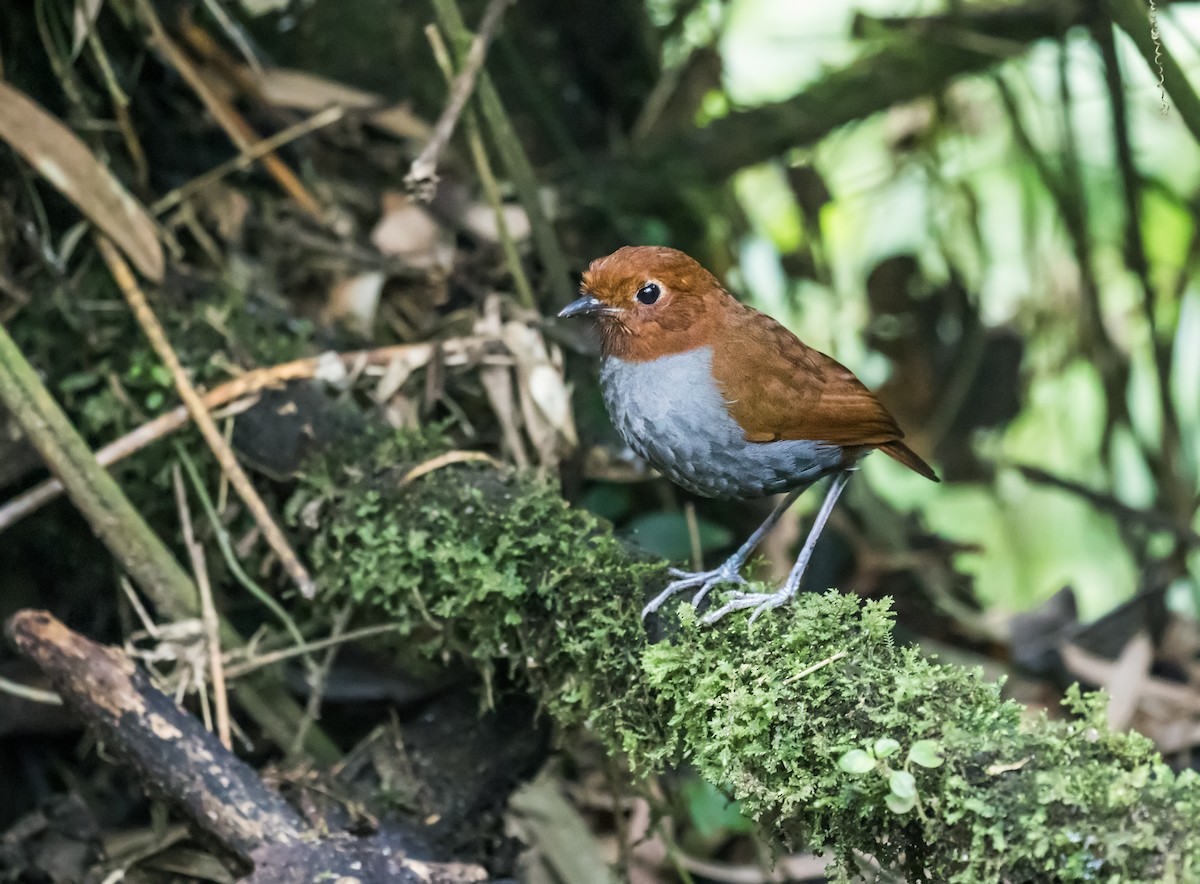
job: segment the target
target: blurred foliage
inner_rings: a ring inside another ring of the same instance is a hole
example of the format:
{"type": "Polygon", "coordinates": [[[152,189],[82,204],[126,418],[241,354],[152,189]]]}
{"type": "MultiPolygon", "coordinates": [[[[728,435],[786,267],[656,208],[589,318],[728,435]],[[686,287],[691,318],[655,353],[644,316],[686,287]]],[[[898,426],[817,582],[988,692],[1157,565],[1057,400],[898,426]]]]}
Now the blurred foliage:
{"type": "MultiPolygon", "coordinates": [[[[863,376],[883,383],[889,370],[863,348],[860,328],[878,318],[868,307],[864,282],[892,255],[912,256],[919,269],[903,282],[920,298],[950,280],[966,289],[970,311],[987,330],[1012,330],[1022,344],[1021,375],[995,374],[971,395],[988,401],[1020,395],[1020,411],[1001,425],[983,426],[957,441],[981,451],[989,466],[966,482],[929,488],[887,464],[869,462],[866,473],[881,492],[898,506],[918,506],[934,531],[980,550],[959,559],[975,576],[982,601],[1010,612],[1034,605],[1067,584],[1076,590],[1084,617],[1094,617],[1142,588],[1138,581],[1157,561],[1173,560],[1173,602],[1194,613],[1198,558],[1161,536],[1114,522],[1110,513],[1064,490],[1036,486],[1004,467],[1008,463],[1033,463],[1129,504],[1168,513],[1181,528],[1197,528],[1200,373],[1196,319],[1200,296],[1192,281],[1198,253],[1194,217],[1200,182],[1200,152],[1178,113],[1160,114],[1157,76],[1120,33],[1116,38],[1139,191],[1124,196],[1102,54],[1090,32],[1078,27],[1058,43],[1043,42],[984,76],[961,79],[938,99],[915,102],[842,129],[785,160],[744,171],[734,183],[752,229],[740,242],[744,287],[763,308],[785,313],[811,344],[829,349],[863,376]],[[1152,309],[1142,309],[1137,266],[1125,226],[1131,205],[1141,205],[1136,234],[1144,244],[1152,309]],[[787,186],[791,163],[813,170],[825,186],[815,213],[805,203],[806,193],[787,186]],[[1088,299],[1094,299],[1107,341],[1087,328],[1088,299]],[[1167,377],[1156,377],[1151,347],[1168,348],[1167,377]],[[1107,386],[1101,366],[1111,362],[1124,381],[1107,386]],[[1063,215],[1062,204],[1073,206],[1084,228],[1063,215]],[[1164,427],[1163,402],[1177,415],[1164,427]],[[1157,340],[1150,340],[1150,315],[1156,318],[1157,340]],[[816,270],[796,277],[796,265],[816,270]]],[[[756,0],[732,4],[724,36],[725,86],[732,99],[750,103],[782,99],[821,80],[828,65],[866,53],[869,42],[845,39],[849,5],[799,5],[756,0]],[[805,64],[792,62],[804,46],[805,64]]],[[[1161,28],[1167,47],[1189,68],[1200,58],[1192,38],[1200,21],[1188,6],[1175,6],[1161,28]]],[[[930,426],[901,421],[917,439],[947,453],[930,426]]],[[[945,317],[927,317],[942,338],[960,333],[945,317]]],[[[884,2],[857,7],[863,13],[896,14],[897,4],[884,2]]],[[[910,370],[899,384],[922,380],[910,370]]],[[[892,377],[911,366],[896,361],[892,377]]]]}

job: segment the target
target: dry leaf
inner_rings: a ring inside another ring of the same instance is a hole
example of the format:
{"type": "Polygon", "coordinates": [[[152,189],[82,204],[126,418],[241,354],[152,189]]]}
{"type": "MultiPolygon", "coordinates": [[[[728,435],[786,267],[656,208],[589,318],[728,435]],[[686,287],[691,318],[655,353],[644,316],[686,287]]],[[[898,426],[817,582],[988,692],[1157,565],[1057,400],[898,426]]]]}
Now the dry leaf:
{"type": "MultiPolygon", "coordinates": [[[[508,454],[519,469],[527,469],[530,464],[520,429],[521,422],[514,395],[513,371],[509,364],[490,364],[481,367],[480,375],[489,403],[501,426],[508,454]]],[[[482,315],[475,325],[475,334],[485,337],[499,339],[502,331],[501,302],[498,297],[491,296],[485,300],[482,315]]]]}
{"type": "MultiPolygon", "coordinates": [[[[500,241],[496,212],[488,205],[476,202],[468,206],[459,220],[463,227],[474,236],[485,241],[495,243],[500,241]]],[[[506,231],[513,242],[522,242],[530,236],[531,227],[527,213],[518,205],[505,204],[502,208],[506,231]]]]}
{"type": "Polygon", "coordinates": [[[331,289],[327,303],[322,312],[322,319],[326,322],[340,321],[369,337],[373,326],[386,276],[381,271],[370,271],[336,282],[331,289]]]}
{"type": "Polygon", "coordinates": [[[427,210],[404,194],[389,191],[382,196],[382,215],[371,234],[371,241],[382,254],[397,258],[406,265],[418,269],[434,269],[449,270],[453,260],[453,243],[448,233],[432,217],[427,210]]]}
{"type": "Polygon", "coordinates": [[[377,403],[385,403],[392,399],[400,390],[417,366],[402,357],[397,357],[387,365],[372,394],[377,403]]]}
{"type": "Polygon", "coordinates": [[[371,124],[398,137],[424,141],[431,137],[433,127],[402,106],[386,106],[380,96],[301,71],[282,69],[265,70],[261,75],[246,67],[240,73],[255,81],[263,98],[272,105],[310,111],[316,111],[331,105],[339,105],[348,109],[377,109],[367,116],[371,124]]]}
{"type": "Polygon", "coordinates": [[[1139,631],[1128,642],[1117,659],[1104,684],[1110,698],[1107,714],[1109,727],[1118,732],[1129,727],[1143,695],[1143,691],[1149,677],[1154,654],[1153,642],[1145,631],[1139,631]]]}
{"type": "Polygon", "coordinates": [[[530,463],[529,458],[524,449],[513,392],[512,370],[503,366],[489,365],[481,368],[480,377],[490,404],[501,426],[506,447],[514,463],[521,469],[527,469],[530,463]]]}
{"type": "Polygon", "coordinates": [[[571,446],[578,444],[569,393],[559,367],[555,364],[540,332],[522,322],[506,322],[501,332],[504,342],[517,363],[522,394],[527,395],[536,409],[536,416],[527,413],[527,430],[539,450],[543,450],[548,443],[540,429],[544,427],[571,446]]]}
{"type": "Polygon", "coordinates": [[[164,260],[154,224],[138,202],[70,129],[23,94],[4,82],[0,82],[0,135],[50,183],[72,202],[114,242],[118,245],[143,275],[157,282],[163,280],[164,260]]]}
{"type": "Polygon", "coordinates": [[[218,236],[226,242],[235,242],[239,240],[252,208],[250,201],[241,191],[217,181],[191,197],[192,202],[202,219],[212,223],[218,236]]]}

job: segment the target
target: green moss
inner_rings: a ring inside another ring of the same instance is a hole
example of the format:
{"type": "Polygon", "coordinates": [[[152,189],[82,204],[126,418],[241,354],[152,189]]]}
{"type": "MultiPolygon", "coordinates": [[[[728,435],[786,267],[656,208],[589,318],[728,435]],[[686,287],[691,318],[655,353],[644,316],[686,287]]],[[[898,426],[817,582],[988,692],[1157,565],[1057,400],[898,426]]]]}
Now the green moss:
{"type": "Polygon", "coordinates": [[[587,513],[568,507],[553,487],[535,478],[468,464],[454,464],[428,474],[401,488],[398,481],[410,467],[445,451],[445,441],[432,434],[394,436],[361,459],[339,454],[339,461],[357,465],[343,469],[331,458],[308,477],[305,488],[289,509],[322,526],[306,546],[327,600],[336,603],[348,595],[392,618],[427,654],[457,653],[475,662],[485,674],[501,659],[522,673],[546,709],[559,721],[586,724],[611,743],[631,729],[652,726],[662,739],[660,726],[638,708],[653,701],[648,684],[638,676],[643,635],[636,611],[645,586],[666,574],[662,563],[634,561],[620,542],[587,513]],[[642,696],[628,696],[630,686],[642,696]]]}
{"type": "Polygon", "coordinates": [[[407,642],[434,656],[453,653],[473,661],[486,676],[499,663],[518,675],[553,717],[565,727],[588,727],[612,753],[624,753],[639,772],[691,762],[706,779],[728,791],[767,833],[786,845],[828,845],[847,875],[856,854],[869,854],[915,881],[1135,881],[1196,879],[1200,840],[1191,827],[1200,798],[1195,776],[1168,771],[1145,738],[1108,732],[1101,699],[1074,699],[1074,722],[1031,720],[976,671],[940,665],[909,648],[894,647],[889,606],[834,593],[804,595],[747,629],[745,618],[729,617],[716,629],[702,625],[685,604],[670,639],[649,646],[637,613],[648,589],[665,578],[663,563],[636,561],[598,520],[565,504],[552,486],[529,477],[475,465],[451,464],[403,486],[399,480],[410,467],[445,451],[445,442],[434,433],[389,439],[364,454],[342,453],[343,468],[330,460],[310,476],[295,509],[318,527],[308,544],[329,604],[350,596],[402,625],[407,642]]]}
{"type": "MultiPolygon", "coordinates": [[[[135,427],[146,416],[152,417],[179,404],[170,374],[155,354],[108,274],[101,268],[80,282],[74,291],[87,291],[89,299],[70,296],[35,300],[9,323],[9,331],[30,360],[44,373],[47,385],[88,441],[102,444],[135,427]]],[[[153,299],[153,306],[181,360],[197,385],[206,386],[231,378],[231,368],[269,365],[303,356],[312,339],[312,325],[291,319],[283,311],[250,299],[244,291],[228,284],[213,284],[203,298],[193,299],[162,293],[153,299]]]]}
{"type": "MultiPolygon", "coordinates": [[[[169,372],[156,355],[108,273],[101,266],[80,280],[68,296],[36,298],[7,325],[11,335],[42,375],[52,394],[90,445],[99,448],[181,403],[169,372]],[[86,290],[86,299],[74,295],[86,290]]],[[[152,305],[189,376],[199,388],[208,388],[230,379],[243,369],[270,365],[301,357],[312,350],[313,328],[228,283],[212,283],[201,298],[186,298],[175,292],[152,292],[152,305]]],[[[152,522],[176,523],[168,466],[176,459],[171,445],[156,445],[122,462],[117,469],[123,488],[152,522]]],[[[196,432],[189,428],[178,436],[208,476],[218,476],[215,464],[196,432]]]]}

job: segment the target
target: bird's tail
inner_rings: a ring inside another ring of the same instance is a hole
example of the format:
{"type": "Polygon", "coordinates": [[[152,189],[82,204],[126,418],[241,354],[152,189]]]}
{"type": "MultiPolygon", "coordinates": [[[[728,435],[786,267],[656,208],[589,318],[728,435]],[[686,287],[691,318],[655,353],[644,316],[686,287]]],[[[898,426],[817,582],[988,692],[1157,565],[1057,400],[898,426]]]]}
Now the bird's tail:
{"type": "Polygon", "coordinates": [[[921,475],[935,482],[940,482],[939,478],[932,468],[920,457],[901,441],[895,440],[878,445],[879,450],[921,475]]]}

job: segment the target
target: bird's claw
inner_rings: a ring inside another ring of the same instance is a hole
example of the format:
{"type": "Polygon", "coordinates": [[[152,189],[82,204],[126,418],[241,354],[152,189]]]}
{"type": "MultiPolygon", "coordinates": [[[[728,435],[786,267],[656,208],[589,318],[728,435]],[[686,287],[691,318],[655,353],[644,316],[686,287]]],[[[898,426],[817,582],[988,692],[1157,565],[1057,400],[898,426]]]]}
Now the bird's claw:
{"type": "Polygon", "coordinates": [[[692,604],[698,607],[711,589],[723,583],[731,583],[743,585],[747,582],[739,573],[737,563],[726,562],[719,567],[710,571],[690,572],[674,568],[669,569],[669,574],[677,579],[668,584],[663,591],[644,607],[641,614],[642,619],[659,610],[664,603],[677,593],[695,587],[699,588],[692,600],[692,604]]]}
{"type": "Polygon", "coordinates": [[[753,624],[755,620],[765,612],[781,606],[791,598],[794,592],[789,592],[786,588],[773,593],[750,593],[738,591],[732,592],[722,607],[709,613],[703,618],[703,622],[710,625],[715,623],[727,614],[737,610],[751,608],[755,609],[748,619],[748,625],[753,624]]]}

